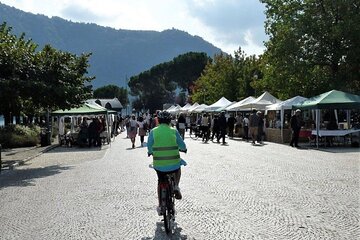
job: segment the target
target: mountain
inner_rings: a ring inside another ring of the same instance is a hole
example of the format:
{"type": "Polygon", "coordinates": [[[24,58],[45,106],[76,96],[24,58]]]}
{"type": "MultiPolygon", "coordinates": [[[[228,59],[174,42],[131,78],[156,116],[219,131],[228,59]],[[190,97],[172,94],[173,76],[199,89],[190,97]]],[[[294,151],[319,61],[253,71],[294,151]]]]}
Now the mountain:
{"type": "Polygon", "coordinates": [[[25,38],[30,38],[39,45],[39,51],[44,45],[49,44],[53,47],[60,50],[67,51],[77,54],[91,52],[89,74],[97,78],[91,83],[95,88],[110,84],[113,84],[124,87],[126,84],[126,79],[138,74],[158,64],[168,61],[181,54],[188,52],[205,52],[211,57],[222,51],[200,37],[191,35],[183,31],[174,29],[166,30],[161,32],[153,31],[119,30],[94,24],[82,23],[77,23],[56,17],[50,18],[44,15],[28,13],[0,3],[0,23],[6,22],[8,26],[12,27],[13,33],[18,34],[25,33],[25,38]]]}

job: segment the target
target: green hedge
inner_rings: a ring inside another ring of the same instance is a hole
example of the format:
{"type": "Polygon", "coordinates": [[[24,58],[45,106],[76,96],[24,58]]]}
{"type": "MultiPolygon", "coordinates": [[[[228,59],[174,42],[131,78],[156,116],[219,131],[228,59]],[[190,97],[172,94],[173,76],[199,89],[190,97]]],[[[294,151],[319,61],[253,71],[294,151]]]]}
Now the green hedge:
{"type": "Polygon", "coordinates": [[[1,142],[3,148],[29,147],[38,145],[40,142],[40,132],[41,130],[39,126],[31,125],[32,126],[14,125],[4,127],[0,127],[0,144],[1,142]]]}

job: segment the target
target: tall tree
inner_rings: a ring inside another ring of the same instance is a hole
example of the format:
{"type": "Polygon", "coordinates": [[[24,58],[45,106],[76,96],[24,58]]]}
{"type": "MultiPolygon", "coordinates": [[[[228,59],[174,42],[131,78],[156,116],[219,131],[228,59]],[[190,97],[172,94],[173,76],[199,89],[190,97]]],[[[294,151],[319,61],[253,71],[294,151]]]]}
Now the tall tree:
{"type": "Polygon", "coordinates": [[[360,91],[360,44],[360,2],[356,0],[291,0],[287,1],[271,0],[261,0],[266,6],[266,31],[270,38],[266,45],[267,49],[264,55],[264,68],[265,76],[261,84],[282,96],[289,97],[296,95],[312,96],[328,90],[335,89],[356,92],[360,91]]]}
{"type": "Polygon", "coordinates": [[[180,93],[181,97],[176,97],[175,90],[191,91],[193,83],[201,74],[207,62],[211,60],[203,53],[195,53],[191,52],[186,54],[178,56],[171,61],[160,64],[153,67],[150,70],[143,72],[136,76],[131,77],[129,82],[130,94],[138,98],[137,102],[141,102],[144,107],[152,112],[158,109],[162,109],[164,103],[175,103],[177,99],[183,99],[184,92],[180,93]]]}
{"type": "Polygon", "coordinates": [[[12,116],[19,116],[21,112],[26,115],[34,114],[34,108],[39,112],[43,110],[64,109],[78,106],[85,100],[91,96],[91,86],[87,84],[94,78],[86,76],[87,72],[89,54],[83,54],[79,56],[66,52],[58,51],[50,46],[46,46],[41,50],[36,52],[37,45],[30,40],[25,40],[24,34],[19,37],[11,34],[11,30],[5,23],[0,26],[0,113],[4,115],[6,125],[10,123],[12,116]]]}
{"type": "Polygon", "coordinates": [[[37,45],[30,40],[26,40],[24,33],[19,37],[17,37],[11,33],[11,27],[8,27],[4,22],[0,27],[0,114],[4,114],[5,125],[8,125],[12,120],[13,116],[19,116],[23,105],[23,93],[31,83],[31,77],[34,76],[36,70],[34,61],[35,51],[37,45]]]}
{"type": "Polygon", "coordinates": [[[208,63],[203,73],[195,83],[194,91],[191,97],[193,102],[196,102],[209,104],[213,103],[222,97],[225,97],[230,100],[233,101],[239,100],[250,95],[253,95],[254,91],[252,82],[255,80],[254,75],[261,75],[259,60],[256,56],[246,56],[244,52],[240,49],[234,53],[235,57],[225,54],[220,54],[215,56],[213,62],[208,63]]]}

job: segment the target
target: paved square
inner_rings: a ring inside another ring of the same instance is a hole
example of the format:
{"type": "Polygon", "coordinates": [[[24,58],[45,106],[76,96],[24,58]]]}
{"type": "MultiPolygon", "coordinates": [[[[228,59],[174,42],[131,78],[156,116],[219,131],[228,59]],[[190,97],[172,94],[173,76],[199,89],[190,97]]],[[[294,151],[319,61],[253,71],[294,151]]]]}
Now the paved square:
{"type": "MultiPolygon", "coordinates": [[[[359,213],[360,199],[359,181],[360,157],[359,149],[352,149],[339,153],[293,148],[283,145],[267,142],[262,146],[253,146],[249,143],[236,140],[227,140],[229,144],[225,146],[210,142],[206,144],[187,137],[188,153],[181,155],[189,164],[183,168],[181,184],[183,200],[176,202],[177,216],[175,233],[171,239],[345,239],[360,239],[359,213]]],[[[132,149],[130,141],[122,132],[110,146],[103,146],[103,149],[56,148],[30,161],[25,165],[5,174],[0,175],[0,240],[30,239],[169,239],[164,232],[161,218],[156,215],[156,173],[148,166],[151,161],[147,156],[145,147],[132,149]]],[[[139,138],[136,145],[140,145],[139,138]]]]}

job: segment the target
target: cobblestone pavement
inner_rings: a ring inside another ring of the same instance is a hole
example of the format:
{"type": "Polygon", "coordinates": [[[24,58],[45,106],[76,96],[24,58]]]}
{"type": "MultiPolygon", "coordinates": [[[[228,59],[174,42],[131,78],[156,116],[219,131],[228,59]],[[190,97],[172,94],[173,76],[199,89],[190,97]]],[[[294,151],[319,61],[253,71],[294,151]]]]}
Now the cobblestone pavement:
{"type": "Polygon", "coordinates": [[[267,142],[261,146],[254,146],[244,141],[228,140],[229,145],[221,145],[214,143],[207,144],[187,138],[188,153],[181,155],[189,164],[183,168],[181,184],[183,199],[176,203],[177,213],[175,233],[170,238],[165,235],[161,218],[156,215],[156,174],[149,166],[151,159],[147,157],[146,148],[138,147],[132,150],[130,142],[122,133],[110,146],[105,146],[101,149],[56,148],[37,157],[12,171],[0,175],[0,240],[29,239],[139,239],[143,240],[158,239],[341,239],[360,239],[359,214],[360,199],[359,186],[360,152],[355,150],[339,153],[293,148],[283,145],[267,142]]]}

